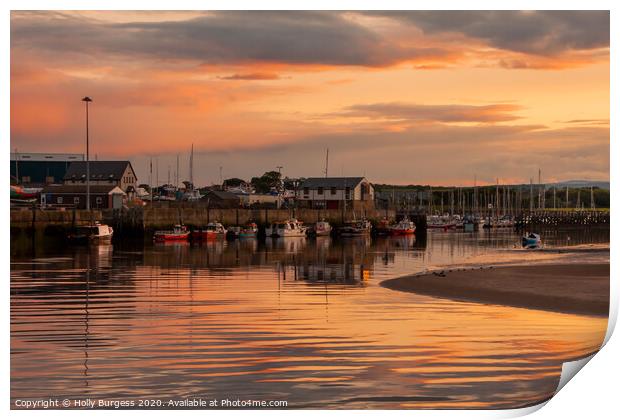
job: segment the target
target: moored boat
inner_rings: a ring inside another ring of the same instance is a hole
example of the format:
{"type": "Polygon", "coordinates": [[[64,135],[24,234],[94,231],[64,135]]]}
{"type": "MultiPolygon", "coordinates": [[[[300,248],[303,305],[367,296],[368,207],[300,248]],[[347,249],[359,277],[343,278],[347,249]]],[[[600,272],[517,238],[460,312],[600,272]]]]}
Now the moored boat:
{"type": "Polygon", "coordinates": [[[207,240],[211,240],[226,237],[227,230],[225,228],[221,223],[217,222],[211,222],[206,225],[206,227],[194,230],[191,233],[191,239],[196,241],[207,240]]]}
{"type": "Polygon", "coordinates": [[[375,227],[374,232],[375,236],[387,236],[391,234],[391,225],[390,221],[386,218],[383,218],[383,219],[379,221],[375,227]]]}
{"type": "Polygon", "coordinates": [[[227,231],[227,236],[229,239],[244,238],[256,238],[258,233],[258,228],[255,222],[250,222],[243,226],[236,226],[230,227],[227,231]]]}
{"type": "Polygon", "coordinates": [[[444,229],[444,230],[457,228],[455,221],[447,217],[432,215],[427,220],[427,228],[430,229],[444,229]]]}
{"type": "Polygon", "coordinates": [[[405,217],[396,224],[390,227],[390,231],[391,235],[409,235],[414,234],[416,229],[416,225],[406,217],[405,217]]]}
{"type": "Polygon", "coordinates": [[[332,227],[329,222],[325,221],[326,220],[321,220],[312,225],[307,231],[308,236],[329,236],[332,231],[332,227]]]}
{"type": "Polygon", "coordinates": [[[305,237],[307,228],[300,222],[296,219],[290,219],[288,220],[279,222],[275,222],[269,225],[265,230],[265,232],[267,237],[305,237]]]}
{"type": "Polygon", "coordinates": [[[96,222],[93,225],[79,226],[75,228],[72,232],[68,234],[68,239],[72,242],[80,243],[97,242],[107,242],[111,241],[113,234],[113,228],[107,225],[96,222]]]}
{"type": "Polygon", "coordinates": [[[181,225],[175,225],[172,230],[166,230],[156,231],[154,234],[154,242],[174,242],[187,241],[189,237],[189,232],[185,226],[181,225]]]}
{"type": "Polygon", "coordinates": [[[531,232],[527,232],[523,235],[522,240],[522,246],[527,249],[534,249],[539,248],[542,246],[542,242],[540,236],[540,235],[531,232]]]}
{"type": "Polygon", "coordinates": [[[372,224],[366,218],[361,220],[354,220],[345,222],[344,226],[339,229],[340,236],[347,237],[359,236],[370,235],[372,228],[372,224]]]}

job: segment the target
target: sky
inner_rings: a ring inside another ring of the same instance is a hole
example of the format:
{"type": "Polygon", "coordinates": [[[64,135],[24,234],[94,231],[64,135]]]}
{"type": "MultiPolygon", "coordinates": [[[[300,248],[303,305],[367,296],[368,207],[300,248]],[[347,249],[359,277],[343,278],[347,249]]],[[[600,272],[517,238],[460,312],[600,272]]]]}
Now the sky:
{"type": "Polygon", "coordinates": [[[19,152],[85,153],[85,111],[81,97],[90,96],[90,132],[91,158],[101,160],[130,159],[141,182],[149,182],[149,162],[153,159],[153,183],[175,180],[177,156],[180,162],[179,179],[189,179],[189,152],[194,145],[194,181],[205,186],[233,176],[248,179],[279,167],[286,177],[324,176],[329,148],[328,176],[365,176],[374,183],[454,185],[508,183],[537,181],[539,167],[545,182],[580,179],[609,181],[609,23],[608,11],[557,11],[535,12],[507,11],[314,12],[96,11],[23,11],[11,13],[11,148],[19,152]]]}

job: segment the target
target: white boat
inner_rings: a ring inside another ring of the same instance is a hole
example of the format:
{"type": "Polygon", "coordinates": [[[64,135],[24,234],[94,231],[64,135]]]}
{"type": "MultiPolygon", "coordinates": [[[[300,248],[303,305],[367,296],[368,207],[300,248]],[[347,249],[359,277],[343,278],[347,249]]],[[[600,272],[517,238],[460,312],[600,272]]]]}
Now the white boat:
{"type": "Polygon", "coordinates": [[[288,220],[279,222],[275,222],[268,226],[265,231],[267,237],[304,237],[306,234],[307,228],[300,222],[296,219],[290,219],[288,220]]]}
{"type": "Polygon", "coordinates": [[[456,228],[456,222],[448,216],[430,215],[427,220],[427,229],[451,229],[456,228]]]}
{"type": "Polygon", "coordinates": [[[309,236],[328,236],[330,235],[332,231],[332,227],[329,223],[329,222],[323,220],[315,223],[307,232],[309,236]]]}
{"type": "Polygon", "coordinates": [[[111,240],[113,235],[113,229],[108,225],[95,222],[94,225],[79,226],[75,228],[75,230],[68,235],[68,239],[75,242],[106,242],[111,240]]]}

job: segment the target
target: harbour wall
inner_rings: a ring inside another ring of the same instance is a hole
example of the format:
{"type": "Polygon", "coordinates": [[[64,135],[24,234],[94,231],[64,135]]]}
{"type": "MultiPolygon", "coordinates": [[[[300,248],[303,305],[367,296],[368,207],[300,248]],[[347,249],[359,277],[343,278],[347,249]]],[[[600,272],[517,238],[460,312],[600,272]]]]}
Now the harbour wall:
{"type": "Polygon", "coordinates": [[[37,208],[20,208],[18,209],[11,209],[10,214],[10,226],[12,231],[17,230],[45,230],[64,229],[76,226],[83,225],[102,220],[103,214],[101,210],[94,210],[88,211],[84,210],[70,209],[41,210],[37,208]]]}
{"type": "MultiPolygon", "coordinates": [[[[227,226],[242,225],[249,222],[255,222],[262,228],[270,223],[295,218],[305,223],[313,223],[324,219],[337,227],[347,220],[365,217],[375,222],[385,217],[393,220],[397,213],[393,210],[365,209],[361,210],[325,209],[251,209],[237,208],[225,209],[211,208],[204,206],[195,206],[137,207],[118,209],[90,210],[65,209],[43,210],[32,208],[11,209],[11,232],[32,231],[50,233],[61,233],[76,226],[85,225],[98,221],[111,225],[115,231],[115,236],[125,234],[148,233],[160,229],[169,229],[177,224],[183,224],[190,228],[202,227],[208,223],[217,221],[227,226]]],[[[423,223],[420,219],[417,223],[423,223]]]]}
{"type": "Polygon", "coordinates": [[[385,217],[394,219],[396,213],[392,210],[368,209],[362,212],[350,210],[345,211],[338,209],[331,210],[325,209],[245,209],[241,208],[225,209],[217,209],[204,206],[186,207],[180,206],[176,207],[152,208],[147,206],[143,208],[133,208],[108,211],[104,212],[104,220],[112,225],[116,231],[143,231],[147,232],[159,229],[166,229],[178,224],[183,224],[191,228],[204,226],[208,223],[217,221],[227,226],[242,225],[249,222],[254,222],[263,227],[271,223],[292,218],[296,218],[305,223],[314,223],[321,220],[329,221],[332,225],[337,226],[349,219],[365,217],[371,220],[379,220],[385,217]]]}

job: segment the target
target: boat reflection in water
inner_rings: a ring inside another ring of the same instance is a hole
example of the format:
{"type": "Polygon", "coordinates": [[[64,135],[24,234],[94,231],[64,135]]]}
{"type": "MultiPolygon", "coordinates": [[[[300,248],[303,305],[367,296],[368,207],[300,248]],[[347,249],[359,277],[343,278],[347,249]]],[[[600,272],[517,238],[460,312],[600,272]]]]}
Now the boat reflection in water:
{"type": "MultiPolygon", "coordinates": [[[[113,245],[64,247],[17,241],[11,247],[11,399],[59,398],[136,399],[181,399],[189,395],[288,401],[289,408],[506,408],[532,404],[554,393],[563,363],[597,350],[607,328],[607,318],[530,310],[522,308],[455,301],[395,291],[378,286],[382,280],[448,264],[457,264],[474,255],[518,244],[520,236],[503,229],[477,233],[435,231],[425,236],[334,239],[328,237],[204,241],[198,244],[170,245],[116,241],[113,245]]],[[[609,233],[544,232],[545,243],[609,242],[609,233]]]]}

